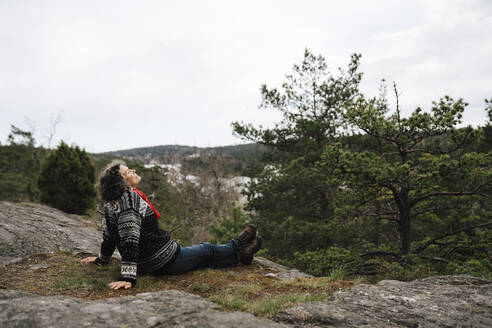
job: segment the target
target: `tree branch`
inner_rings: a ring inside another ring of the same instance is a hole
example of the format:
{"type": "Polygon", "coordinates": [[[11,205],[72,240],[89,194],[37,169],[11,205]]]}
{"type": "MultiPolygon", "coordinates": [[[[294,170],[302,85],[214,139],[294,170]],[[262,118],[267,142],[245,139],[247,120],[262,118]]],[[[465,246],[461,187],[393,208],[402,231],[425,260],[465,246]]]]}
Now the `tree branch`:
{"type": "Polygon", "coordinates": [[[454,206],[452,207],[437,207],[429,208],[416,212],[412,212],[412,217],[416,217],[425,213],[430,212],[434,212],[446,210],[457,209],[463,208],[460,206],[454,206]]]}
{"type": "Polygon", "coordinates": [[[379,255],[385,255],[392,256],[396,258],[399,258],[399,254],[398,253],[383,251],[371,251],[373,252],[362,253],[364,254],[359,254],[359,257],[365,257],[379,255]]]}
{"type": "Polygon", "coordinates": [[[480,185],[472,191],[451,192],[435,192],[426,194],[419,197],[408,203],[411,208],[421,201],[432,197],[439,196],[446,196],[457,197],[471,195],[481,195],[479,192],[480,188],[484,186],[485,185],[480,185]]]}
{"type": "Polygon", "coordinates": [[[477,228],[484,227],[490,225],[492,225],[492,221],[488,222],[469,227],[467,227],[453,231],[443,234],[432,239],[428,241],[419,247],[412,251],[410,252],[416,254],[420,253],[424,250],[429,246],[433,244],[438,240],[449,236],[457,234],[464,231],[468,231],[477,228]]]}
{"type": "Polygon", "coordinates": [[[423,259],[431,260],[432,261],[444,263],[448,264],[449,262],[449,261],[443,258],[437,257],[433,257],[421,255],[417,256],[423,259]]]}

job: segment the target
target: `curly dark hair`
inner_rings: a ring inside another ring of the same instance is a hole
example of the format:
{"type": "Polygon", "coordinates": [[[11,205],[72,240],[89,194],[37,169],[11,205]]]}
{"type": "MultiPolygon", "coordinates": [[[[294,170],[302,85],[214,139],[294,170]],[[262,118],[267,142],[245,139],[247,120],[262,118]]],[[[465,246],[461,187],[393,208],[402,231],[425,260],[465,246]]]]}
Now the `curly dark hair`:
{"type": "Polygon", "coordinates": [[[106,166],[101,172],[99,176],[98,181],[96,185],[96,189],[100,198],[104,202],[112,201],[119,199],[124,192],[131,189],[131,185],[124,179],[120,172],[120,165],[126,165],[124,161],[120,160],[114,160],[106,166]]]}

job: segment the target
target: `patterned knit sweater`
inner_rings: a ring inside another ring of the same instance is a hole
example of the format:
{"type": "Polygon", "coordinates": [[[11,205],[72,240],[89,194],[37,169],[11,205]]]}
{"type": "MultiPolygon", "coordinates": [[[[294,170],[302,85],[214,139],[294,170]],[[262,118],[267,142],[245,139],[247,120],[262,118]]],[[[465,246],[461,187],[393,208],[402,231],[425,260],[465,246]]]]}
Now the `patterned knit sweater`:
{"type": "Polygon", "coordinates": [[[104,265],[108,263],[116,247],[122,256],[121,267],[121,272],[119,280],[131,282],[133,288],[137,281],[137,273],[148,273],[156,271],[172,263],[180,252],[180,245],[171,239],[169,232],[158,228],[158,220],[150,206],[134,191],[126,190],[119,200],[104,203],[105,224],[98,262],[104,265]]]}

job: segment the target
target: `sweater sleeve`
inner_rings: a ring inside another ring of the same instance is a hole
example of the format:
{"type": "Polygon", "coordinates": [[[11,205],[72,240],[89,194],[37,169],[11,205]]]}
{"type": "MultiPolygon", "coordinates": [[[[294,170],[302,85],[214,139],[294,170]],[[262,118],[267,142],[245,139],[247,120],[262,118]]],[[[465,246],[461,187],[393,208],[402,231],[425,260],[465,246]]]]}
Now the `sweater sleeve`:
{"type": "Polygon", "coordinates": [[[107,224],[104,224],[103,239],[101,245],[97,263],[103,264],[108,264],[112,255],[113,254],[116,247],[116,245],[110,234],[108,229],[107,224]]]}
{"type": "Polygon", "coordinates": [[[120,251],[122,259],[121,264],[121,274],[119,280],[131,282],[133,288],[137,281],[137,266],[139,255],[139,248],[140,230],[142,222],[142,217],[135,205],[119,214],[118,223],[118,231],[120,239],[120,251]]]}

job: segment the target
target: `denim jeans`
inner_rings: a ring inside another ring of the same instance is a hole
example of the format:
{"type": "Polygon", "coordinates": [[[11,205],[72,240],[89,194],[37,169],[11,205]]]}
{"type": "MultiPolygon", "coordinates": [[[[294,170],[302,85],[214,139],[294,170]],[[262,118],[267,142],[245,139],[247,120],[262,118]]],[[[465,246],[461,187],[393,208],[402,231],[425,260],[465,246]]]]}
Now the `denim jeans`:
{"type": "Polygon", "coordinates": [[[209,242],[204,242],[190,246],[182,247],[179,253],[173,263],[163,269],[160,269],[153,273],[155,275],[172,275],[179,274],[198,269],[207,268],[218,268],[234,266],[240,263],[237,240],[233,239],[224,244],[220,244],[216,245],[209,242]]]}

